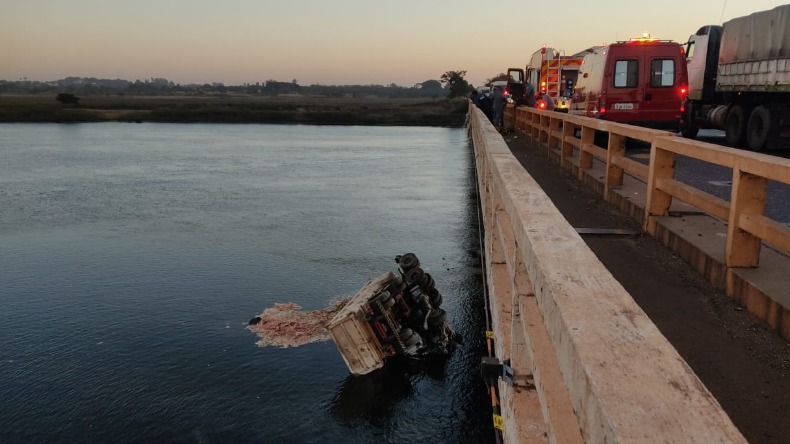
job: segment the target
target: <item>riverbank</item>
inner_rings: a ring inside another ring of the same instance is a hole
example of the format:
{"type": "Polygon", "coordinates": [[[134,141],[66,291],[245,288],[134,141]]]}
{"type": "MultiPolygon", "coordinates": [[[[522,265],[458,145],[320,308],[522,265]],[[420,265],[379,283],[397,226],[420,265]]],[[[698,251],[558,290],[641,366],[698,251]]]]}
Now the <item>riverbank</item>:
{"type": "Polygon", "coordinates": [[[265,96],[227,95],[201,96],[104,96],[100,95],[80,97],[79,105],[64,105],[56,101],[54,96],[48,95],[28,95],[0,96],[0,122],[63,123],[116,121],[129,122],[210,123],[288,123],[330,125],[438,126],[445,127],[459,127],[463,125],[467,103],[465,99],[448,100],[444,99],[360,97],[320,97],[296,95],[265,96]]]}

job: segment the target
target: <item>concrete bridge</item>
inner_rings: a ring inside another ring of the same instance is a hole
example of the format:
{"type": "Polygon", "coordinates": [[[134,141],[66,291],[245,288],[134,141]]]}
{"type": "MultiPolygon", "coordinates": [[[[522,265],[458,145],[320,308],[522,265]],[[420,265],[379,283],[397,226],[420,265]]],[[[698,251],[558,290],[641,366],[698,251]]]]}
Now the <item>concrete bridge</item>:
{"type": "MultiPolygon", "coordinates": [[[[720,403],[648,315],[582,239],[585,229],[572,226],[523,164],[502,136],[473,105],[466,121],[474,144],[485,239],[485,265],[491,327],[487,335],[492,356],[482,368],[492,384],[492,399],[495,406],[494,423],[504,442],[598,443],[603,442],[729,443],[746,442],[746,428],[751,442],[786,442],[789,434],[782,434],[782,411],[770,433],[753,424],[739,423],[738,428],[720,403]]],[[[790,228],[765,216],[766,181],[790,183],[790,161],[683,139],[665,132],[527,108],[507,108],[506,127],[528,145],[553,160],[677,254],[776,334],[790,340],[790,228]],[[680,154],[727,167],[733,170],[733,191],[730,201],[710,196],[675,179],[675,160],[680,154]],[[625,138],[643,141],[651,146],[650,162],[646,165],[628,158],[625,152],[625,138]],[[595,131],[609,133],[606,147],[595,145],[595,131]]],[[[785,373],[772,388],[780,401],[790,396],[790,384],[785,373]]],[[[779,353],[790,354],[782,339],[779,353]]]]}

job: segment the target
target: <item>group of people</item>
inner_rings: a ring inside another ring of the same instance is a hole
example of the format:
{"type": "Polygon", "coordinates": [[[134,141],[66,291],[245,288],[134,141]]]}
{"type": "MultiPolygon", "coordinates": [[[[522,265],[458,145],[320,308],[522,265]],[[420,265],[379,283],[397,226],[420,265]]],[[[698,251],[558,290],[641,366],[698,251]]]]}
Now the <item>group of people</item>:
{"type": "MultiPolygon", "coordinates": [[[[508,98],[504,89],[501,86],[497,85],[492,88],[491,93],[480,92],[473,90],[470,97],[474,103],[489,119],[495,127],[500,128],[504,127],[504,109],[508,98]]],[[[530,82],[525,82],[525,93],[520,104],[532,107],[536,107],[538,103],[542,103],[541,109],[553,111],[555,108],[554,100],[545,92],[536,95],[534,87],[530,82]]]]}

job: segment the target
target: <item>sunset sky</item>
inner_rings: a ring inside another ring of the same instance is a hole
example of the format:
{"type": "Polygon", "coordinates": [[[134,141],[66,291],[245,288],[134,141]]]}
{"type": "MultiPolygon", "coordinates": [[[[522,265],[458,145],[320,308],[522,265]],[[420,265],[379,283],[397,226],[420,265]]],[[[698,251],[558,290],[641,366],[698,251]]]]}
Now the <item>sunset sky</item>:
{"type": "Polygon", "coordinates": [[[449,70],[467,70],[467,80],[476,86],[510,66],[523,67],[542,43],[570,54],[595,45],[617,41],[649,32],[653,36],[683,42],[702,25],[713,24],[786,3],[766,0],[665,0],[656,2],[609,0],[552,0],[548,1],[504,0],[492,2],[456,0],[409,0],[387,1],[365,0],[135,0],[0,0],[0,80],[52,80],[74,76],[135,80],[161,76],[177,83],[203,83],[220,82],[232,85],[270,80],[289,81],[296,79],[299,84],[396,84],[407,87],[434,78],[449,70]]]}

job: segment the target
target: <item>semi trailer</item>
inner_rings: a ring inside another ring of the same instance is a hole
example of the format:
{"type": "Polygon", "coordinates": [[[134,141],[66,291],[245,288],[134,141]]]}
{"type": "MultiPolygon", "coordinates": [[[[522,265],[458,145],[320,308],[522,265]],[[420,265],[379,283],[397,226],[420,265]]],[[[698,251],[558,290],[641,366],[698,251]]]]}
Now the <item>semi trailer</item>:
{"type": "Polygon", "coordinates": [[[790,119],[790,3],[771,9],[732,19],[720,26],[714,25],[703,26],[690,37],[685,47],[689,83],[688,94],[682,105],[680,130],[684,137],[695,138],[700,128],[724,130],[726,143],[731,146],[759,151],[777,143],[786,135],[790,119]]]}

